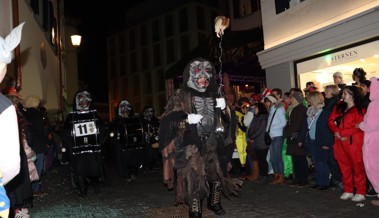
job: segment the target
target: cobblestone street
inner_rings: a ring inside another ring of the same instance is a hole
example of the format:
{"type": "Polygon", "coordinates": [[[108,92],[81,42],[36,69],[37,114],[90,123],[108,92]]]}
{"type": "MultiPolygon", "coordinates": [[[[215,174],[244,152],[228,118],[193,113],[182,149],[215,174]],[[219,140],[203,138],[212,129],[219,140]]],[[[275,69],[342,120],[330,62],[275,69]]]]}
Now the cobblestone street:
{"type": "MultiPolygon", "coordinates": [[[[44,189],[49,195],[34,200],[34,207],[31,212],[31,218],[77,218],[81,217],[102,218],[131,218],[152,217],[161,218],[188,217],[187,206],[174,206],[174,191],[169,192],[162,182],[162,172],[158,170],[138,177],[133,183],[128,183],[123,179],[118,178],[115,167],[107,167],[107,173],[108,183],[101,188],[101,193],[95,194],[93,189],[89,189],[87,198],[79,198],[77,193],[71,185],[68,166],[62,166],[55,168],[44,177],[44,189]]],[[[351,201],[343,201],[339,199],[341,192],[331,189],[324,191],[313,190],[306,187],[302,188],[292,187],[288,185],[276,185],[260,184],[252,182],[245,182],[240,196],[229,200],[222,198],[223,205],[226,211],[225,217],[270,217],[274,218],[287,217],[319,217],[330,218],[334,217],[353,218],[377,217],[379,208],[371,205],[369,197],[361,206],[351,201]]],[[[210,211],[203,209],[203,217],[217,217],[210,211]]],[[[202,204],[206,208],[206,201],[202,204]]]]}

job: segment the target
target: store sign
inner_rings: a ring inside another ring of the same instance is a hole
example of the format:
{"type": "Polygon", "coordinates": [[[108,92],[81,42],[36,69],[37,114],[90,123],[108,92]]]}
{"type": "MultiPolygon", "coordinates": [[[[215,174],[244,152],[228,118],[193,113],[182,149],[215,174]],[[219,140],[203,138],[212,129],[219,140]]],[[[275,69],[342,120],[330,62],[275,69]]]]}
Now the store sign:
{"type": "Polygon", "coordinates": [[[362,59],[373,56],[379,54],[379,41],[374,41],[369,43],[354,47],[341,51],[333,53],[318,57],[313,59],[298,63],[296,67],[298,74],[306,73],[308,72],[330,67],[347,63],[356,60],[362,59]]]}
{"type": "Polygon", "coordinates": [[[358,50],[352,50],[348,51],[335,54],[330,56],[330,60],[326,60],[330,62],[328,64],[329,66],[337,64],[341,64],[339,63],[346,61],[356,60],[359,56],[358,50]]]}

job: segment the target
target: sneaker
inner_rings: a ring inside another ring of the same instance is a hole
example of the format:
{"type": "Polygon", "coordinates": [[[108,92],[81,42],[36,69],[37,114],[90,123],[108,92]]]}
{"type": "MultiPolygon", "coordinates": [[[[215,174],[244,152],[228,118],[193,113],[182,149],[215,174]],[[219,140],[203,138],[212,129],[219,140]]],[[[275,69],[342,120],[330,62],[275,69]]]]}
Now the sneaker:
{"type": "Polygon", "coordinates": [[[354,195],[355,194],[351,193],[344,192],[340,197],[341,200],[346,200],[350,199],[354,197],[354,195]]]}
{"type": "Polygon", "coordinates": [[[353,198],[351,200],[355,202],[360,202],[366,200],[365,195],[361,194],[355,194],[353,198]]]}
{"type": "Polygon", "coordinates": [[[371,189],[369,189],[366,193],[366,197],[376,197],[378,195],[372,187],[371,189]]]}
{"type": "Polygon", "coordinates": [[[15,212],[15,216],[13,217],[18,218],[28,218],[31,216],[29,214],[25,213],[21,210],[18,210],[18,208],[15,212]]]}

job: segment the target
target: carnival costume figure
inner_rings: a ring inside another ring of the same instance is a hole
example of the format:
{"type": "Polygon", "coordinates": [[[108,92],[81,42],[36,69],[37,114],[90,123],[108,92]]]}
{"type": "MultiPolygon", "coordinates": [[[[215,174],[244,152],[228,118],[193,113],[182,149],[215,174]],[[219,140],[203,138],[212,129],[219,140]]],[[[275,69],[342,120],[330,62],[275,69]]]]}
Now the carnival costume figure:
{"type": "Polygon", "coordinates": [[[145,154],[146,156],[144,166],[146,171],[147,170],[153,170],[153,169],[156,164],[158,160],[159,150],[158,139],[159,121],[157,117],[155,116],[155,112],[154,108],[148,105],[146,106],[145,106],[142,113],[141,120],[143,125],[143,129],[145,141],[145,147],[144,145],[145,154]]]}
{"type": "Polygon", "coordinates": [[[173,189],[176,184],[176,199],[177,203],[185,202],[189,207],[189,217],[201,217],[202,211],[202,201],[207,197],[207,207],[218,215],[226,214],[220,202],[221,192],[227,197],[237,195],[242,184],[240,180],[236,181],[228,177],[224,177],[219,159],[223,152],[228,147],[233,145],[232,139],[230,119],[230,110],[225,105],[225,99],[220,96],[217,90],[217,85],[215,81],[215,69],[211,62],[202,58],[196,58],[188,63],[183,73],[184,88],[176,91],[169,100],[164,113],[161,118],[161,123],[159,131],[159,144],[162,153],[163,167],[163,178],[169,189],[173,189]]]}
{"type": "Polygon", "coordinates": [[[92,101],[91,94],[87,91],[80,91],[75,94],[73,106],[73,111],[66,118],[64,128],[71,133],[67,134],[69,143],[67,147],[70,158],[72,182],[79,190],[79,195],[84,198],[87,194],[88,185],[92,184],[96,193],[100,192],[99,187],[101,181],[104,181],[104,175],[102,163],[102,156],[101,152],[102,136],[101,132],[103,132],[102,123],[98,115],[96,110],[92,109],[91,105],[92,101]]]}
{"type": "Polygon", "coordinates": [[[110,128],[110,133],[111,143],[116,157],[119,170],[120,176],[127,179],[127,182],[131,182],[134,179],[138,172],[139,167],[143,165],[143,162],[145,158],[144,151],[144,141],[143,128],[142,123],[140,117],[134,114],[134,111],[130,103],[126,100],[121,100],[118,105],[116,115],[111,123],[110,128]]]}

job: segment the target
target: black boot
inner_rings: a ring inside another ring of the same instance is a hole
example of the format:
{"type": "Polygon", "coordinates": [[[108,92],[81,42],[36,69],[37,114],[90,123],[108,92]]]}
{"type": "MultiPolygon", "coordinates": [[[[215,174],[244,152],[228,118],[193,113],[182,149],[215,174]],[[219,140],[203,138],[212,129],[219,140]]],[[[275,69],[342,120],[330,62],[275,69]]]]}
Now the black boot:
{"type": "Polygon", "coordinates": [[[191,206],[190,204],[189,207],[189,218],[202,218],[202,210],[201,201],[198,199],[194,199],[193,198],[191,206]]]}
{"type": "Polygon", "coordinates": [[[207,208],[212,211],[217,215],[223,215],[226,213],[221,205],[220,199],[221,189],[221,183],[219,182],[215,182],[211,184],[211,193],[209,197],[207,199],[207,208]]]}

